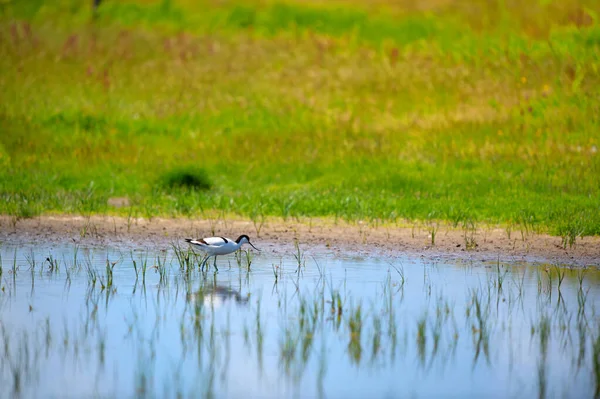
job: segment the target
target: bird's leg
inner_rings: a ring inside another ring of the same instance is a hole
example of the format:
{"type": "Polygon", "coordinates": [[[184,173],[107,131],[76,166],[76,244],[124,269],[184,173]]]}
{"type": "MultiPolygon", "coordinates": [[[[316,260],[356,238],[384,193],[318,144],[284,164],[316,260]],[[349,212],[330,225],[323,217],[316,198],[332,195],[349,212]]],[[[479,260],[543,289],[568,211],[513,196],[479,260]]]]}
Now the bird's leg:
{"type": "Polygon", "coordinates": [[[214,259],[214,267],[217,272],[218,270],[216,262],[217,258],[217,257],[215,254],[214,259]]]}
{"type": "Polygon", "coordinates": [[[205,265],[210,257],[211,256],[207,254],[203,259],[200,265],[200,269],[203,270],[205,265]]]}

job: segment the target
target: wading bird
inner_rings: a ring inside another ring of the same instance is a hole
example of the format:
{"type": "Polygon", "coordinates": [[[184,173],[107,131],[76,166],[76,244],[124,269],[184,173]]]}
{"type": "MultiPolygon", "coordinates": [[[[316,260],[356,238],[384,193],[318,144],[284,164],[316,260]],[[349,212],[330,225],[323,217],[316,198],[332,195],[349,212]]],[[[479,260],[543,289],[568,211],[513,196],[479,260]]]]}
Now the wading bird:
{"type": "Polygon", "coordinates": [[[185,241],[197,248],[205,252],[207,255],[201,265],[202,268],[210,257],[214,257],[214,266],[218,271],[216,264],[216,259],[218,255],[224,255],[232,253],[240,249],[242,245],[246,243],[253,247],[255,250],[259,250],[250,242],[248,235],[240,235],[235,241],[224,237],[211,237],[199,239],[194,239],[186,238],[185,241]]]}

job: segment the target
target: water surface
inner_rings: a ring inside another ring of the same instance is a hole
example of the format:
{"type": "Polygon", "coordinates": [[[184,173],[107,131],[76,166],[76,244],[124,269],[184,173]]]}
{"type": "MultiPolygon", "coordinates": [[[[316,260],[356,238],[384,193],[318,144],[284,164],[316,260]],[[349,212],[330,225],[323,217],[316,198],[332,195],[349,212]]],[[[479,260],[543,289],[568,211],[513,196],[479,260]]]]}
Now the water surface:
{"type": "Polygon", "coordinates": [[[198,260],[183,249],[133,250],[122,248],[89,248],[65,245],[61,246],[5,246],[0,249],[2,269],[0,280],[0,396],[5,397],[190,397],[438,397],[594,397],[600,373],[593,359],[600,361],[599,319],[596,310],[600,297],[597,270],[496,263],[435,263],[416,258],[363,258],[315,253],[302,246],[285,256],[245,253],[219,259],[217,272],[211,266],[199,271],[198,260]]]}

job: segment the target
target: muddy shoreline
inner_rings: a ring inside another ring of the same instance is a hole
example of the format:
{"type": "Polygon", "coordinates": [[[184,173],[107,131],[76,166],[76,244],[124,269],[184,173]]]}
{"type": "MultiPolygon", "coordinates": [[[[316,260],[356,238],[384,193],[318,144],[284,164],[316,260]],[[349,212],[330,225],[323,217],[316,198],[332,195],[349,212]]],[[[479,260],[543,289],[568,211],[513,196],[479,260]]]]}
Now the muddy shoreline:
{"type": "Polygon", "coordinates": [[[156,249],[169,248],[173,242],[181,242],[184,237],[201,237],[217,235],[235,238],[241,234],[248,234],[256,246],[270,254],[281,255],[294,250],[294,239],[309,253],[330,253],[353,256],[400,257],[420,257],[434,261],[449,259],[484,262],[523,262],[573,266],[600,266],[600,237],[578,238],[575,247],[563,249],[562,238],[541,234],[523,234],[519,231],[513,231],[509,239],[507,230],[498,228],[481,228],[474,231],[466,231],[445,226],[440,226],[435,236],[435,245],[432,245],[431,230],[425,226],[401,227],[386,225],[374,227],[360,222],[353,224],[316,219],[304,221],[288,220],[267,220],[261,226],[250,221],[222,219],[216,220],[154,218],[150,220],[105,216],[43,216],[16,221],[8,216],[0,216],[0,243],[26,245],[42,241],[47,244],[74,243],[91,246],[115,245],[135,248],[156,249]]]}

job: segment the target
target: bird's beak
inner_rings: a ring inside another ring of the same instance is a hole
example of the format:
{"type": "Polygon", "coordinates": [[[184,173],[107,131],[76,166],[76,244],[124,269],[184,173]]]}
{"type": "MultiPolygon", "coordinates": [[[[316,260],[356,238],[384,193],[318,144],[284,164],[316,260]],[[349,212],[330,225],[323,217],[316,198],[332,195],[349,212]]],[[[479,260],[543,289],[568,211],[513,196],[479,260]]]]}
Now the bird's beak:
{"type": "Polygon", "coordinates": [[[255,250],[260,251],[259,249],[255,247],[252,243],[248,241],[248,244],[252,246],[255,250]]]}

